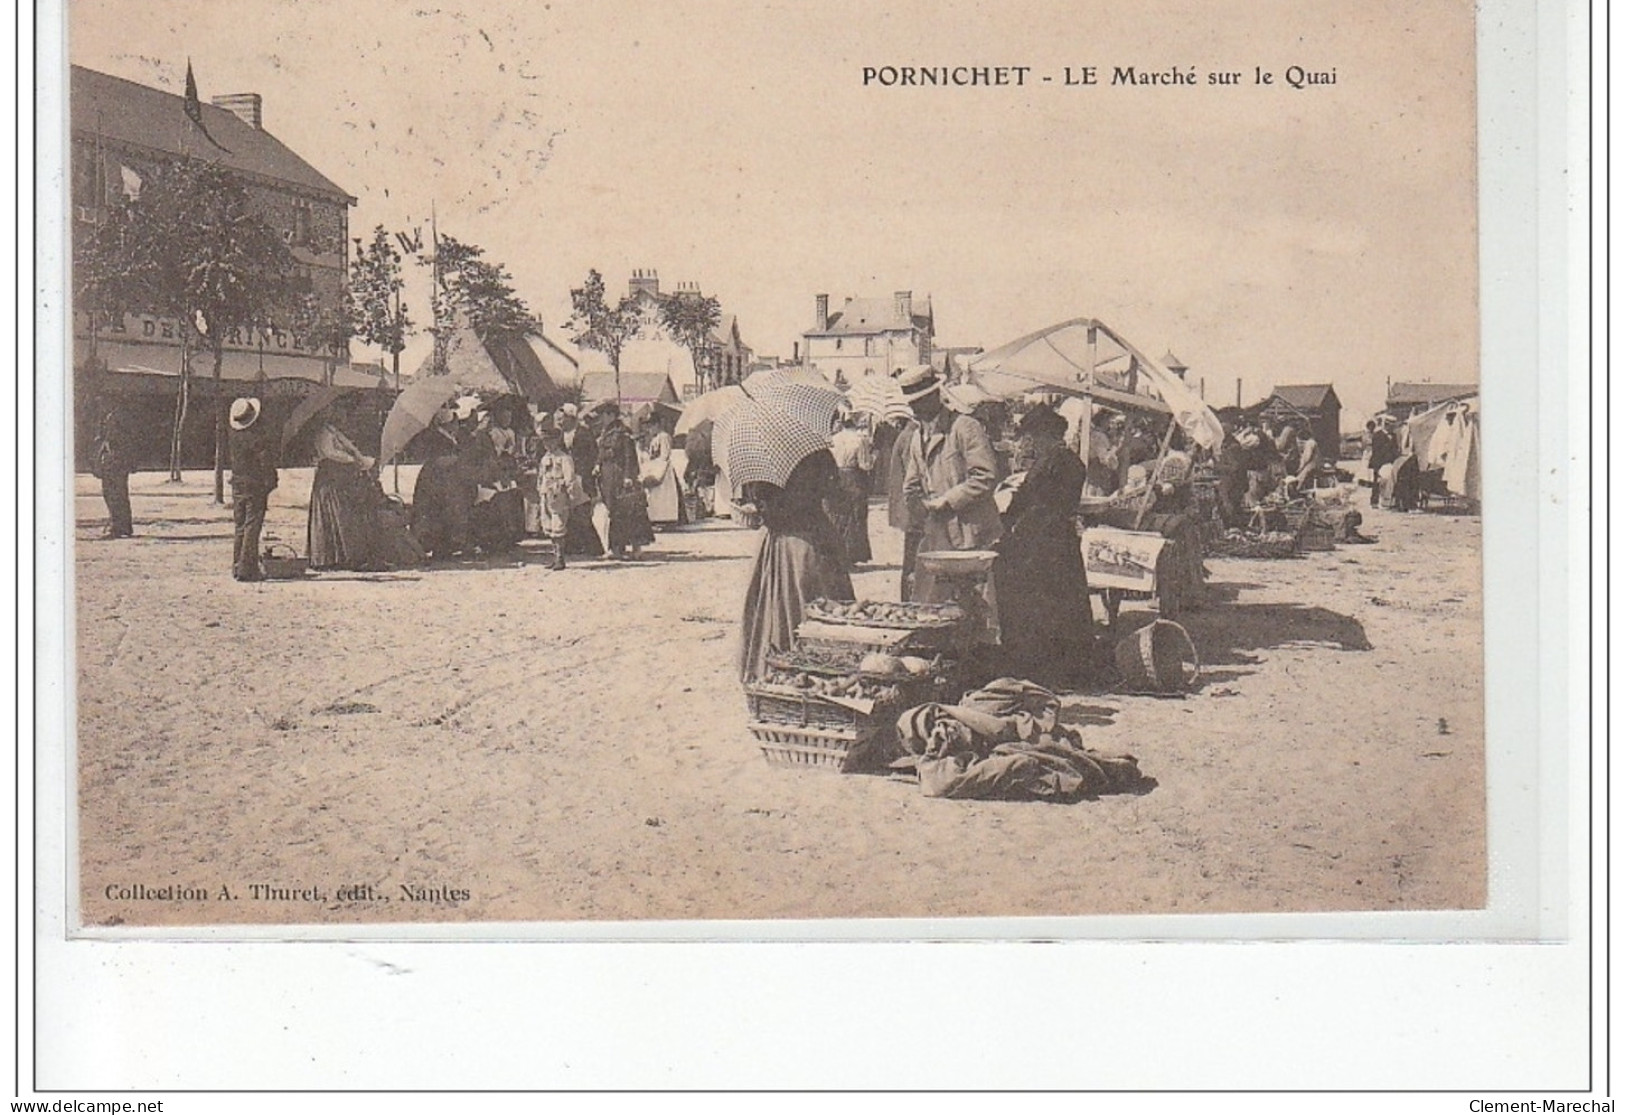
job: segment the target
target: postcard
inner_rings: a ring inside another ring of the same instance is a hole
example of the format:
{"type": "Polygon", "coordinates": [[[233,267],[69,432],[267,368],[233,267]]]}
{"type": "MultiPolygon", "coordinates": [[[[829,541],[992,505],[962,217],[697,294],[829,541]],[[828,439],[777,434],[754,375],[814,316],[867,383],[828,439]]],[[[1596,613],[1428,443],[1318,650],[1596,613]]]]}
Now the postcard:
{"type": "Polygon", "coordinates": [[[233,4],[83,0],[67,12],[72,279],[70,923],[76,932],[539,925],[558,935],[610,925],[864,921],[1467,912],[1490,908],[1483,522],[1498,495],[1481,484],[1480,241],[1474,5],[1024,3],[995,17],[972,6],[233,4]]]}

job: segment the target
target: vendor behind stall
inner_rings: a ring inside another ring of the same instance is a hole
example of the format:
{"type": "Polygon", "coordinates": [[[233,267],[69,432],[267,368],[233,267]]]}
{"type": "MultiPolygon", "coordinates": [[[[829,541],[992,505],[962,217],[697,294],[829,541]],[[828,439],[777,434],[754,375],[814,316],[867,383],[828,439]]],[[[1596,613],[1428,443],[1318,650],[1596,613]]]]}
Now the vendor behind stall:
{"type": "Polygon", "coordinates": [[[1019,426],[1018,458],[1027,468],[1003,515],[1004,533],[996,545],[999,555],[992,568],[1000,610],[1000,627],[1005,671],[1056,688],[1068,688],[1087,679],[1094,636],[1086,578],[1075,515],[1085,480],[1085,465],[1065,443],[1067,421],[1047,406],[1037,406],[1024,415],[1019,426]]]}

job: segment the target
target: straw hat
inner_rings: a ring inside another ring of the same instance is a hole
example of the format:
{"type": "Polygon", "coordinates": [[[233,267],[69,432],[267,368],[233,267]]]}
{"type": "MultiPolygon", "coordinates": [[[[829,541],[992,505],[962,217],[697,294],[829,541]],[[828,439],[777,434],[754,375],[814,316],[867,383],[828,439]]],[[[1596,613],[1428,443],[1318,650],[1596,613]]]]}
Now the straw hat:
{"type": "Polygon", "coordinates": [[[929,396],[940,391],[942,386],[941,380],[932,365],[927,364],[905,369],[897,378],[897,382],[906,402],[911,403],[929,396]]]}
{"type": "Polygon", "coordinates": [[[235,399],[231,406],[229,416],[229,423],[232,429],[240,431],[245,430],[252,426],[258,418],[261,412],[261,404],[259,400],[251,397],[235,399]]]}

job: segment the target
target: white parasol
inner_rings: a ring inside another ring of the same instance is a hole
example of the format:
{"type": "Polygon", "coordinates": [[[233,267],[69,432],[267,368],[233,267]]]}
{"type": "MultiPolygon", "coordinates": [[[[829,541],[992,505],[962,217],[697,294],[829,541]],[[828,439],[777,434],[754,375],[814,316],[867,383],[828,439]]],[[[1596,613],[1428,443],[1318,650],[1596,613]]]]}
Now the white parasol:
{"type": "Polygon", "coordinates": [[[414,436],[429,426],[437,412],[461,389],[457,380],[449,376],[428,376],[420,378],[405,388],[397,398],[385,422],[381,437],[379,459],[380,463],[387,463],[400,453],[414,436]]]}

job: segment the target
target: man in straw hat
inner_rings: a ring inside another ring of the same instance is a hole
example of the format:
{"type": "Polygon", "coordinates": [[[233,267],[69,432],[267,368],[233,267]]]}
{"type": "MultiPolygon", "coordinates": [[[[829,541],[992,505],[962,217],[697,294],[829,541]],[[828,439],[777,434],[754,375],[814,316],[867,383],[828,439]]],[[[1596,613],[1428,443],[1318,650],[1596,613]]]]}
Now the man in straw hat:
{"type": "Polygon", "coordinates": [[[267,510],[270,493],[279,485],[276,460],[277,440],[264,422],[260,421],[262,407],[258,399],[246,397],[234,400],[229,413],[231,472],[231,486],[233,498],[234,538],[233,576],[236,580],[248,582],[265,580],[265,576],[260,559],[260,537],[267,510]]]}
{"type": "Polygon", "coordinates": [[[989,549],[998,539],[1003,528],[993,494],[999,477],[997,459],[983,424],[944,398],[942,381],[931,365],[920,365],[901,374],[899,385],[920,426],[907,435],[904,490],[907,498],[924,512],[920,552],[989,549]]]}

